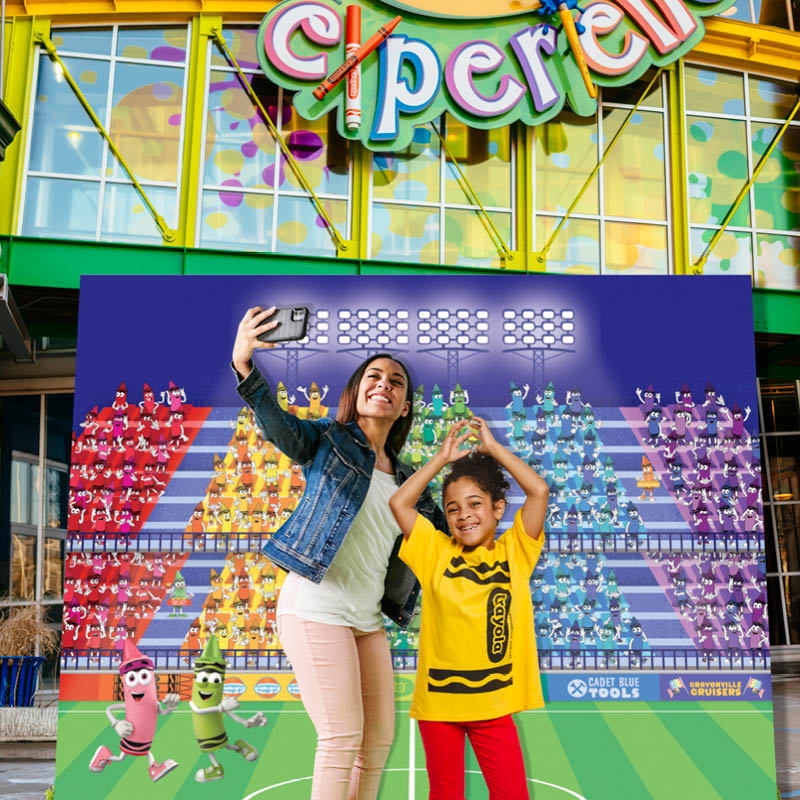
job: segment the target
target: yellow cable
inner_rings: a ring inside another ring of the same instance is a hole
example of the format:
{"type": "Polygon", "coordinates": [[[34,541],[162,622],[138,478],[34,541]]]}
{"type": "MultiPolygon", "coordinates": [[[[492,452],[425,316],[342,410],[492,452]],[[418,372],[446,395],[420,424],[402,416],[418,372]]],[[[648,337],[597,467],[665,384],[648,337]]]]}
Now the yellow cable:
{"type": "Polygon", "coordinates": [[[794,117],[800,108],[800,98],[798,98],[793,110],[773,139],[766,151],[762,155],[751,177],[745,184],[740,191],[722,222],[721,226],[710,240],[703,253],[693,265],[693,274],[702,274],[703,268],[711,251],[715,247],[747,193],[756,180],[762,168],[777,145],[794,117]]]}
{"type": "Polygon", "coordinates": [[[650,81],[635,105],[629,112],[622,124],[614,136],[598,162],[579,191],[563,217],[548,239],[540,252],[542,256],[546,255],[558,234],[563,227],[574,210],[593,179],[619,139],[623,131],[640,105],[646,97],[657,78],[661,75],[663,68],[659,68],[650,81]]]}
{"type": "Polygon", "coordinates": [[[344,241],[332,222],[298,163],[252,87],[247,80],[238,63],[228,47],[219,29],[215,28],[212,32],[215,40],[223,51],[231,66],[235,68],[245,90],[261,112],[264,119],[301,184],[311,197],[317,211],[324,221],[338,249],[342,246],[344,241]]]}
{"type": "Polygon", "coordinates": [[[44,32],[37,32],[35,40],[43,45],[51,59],[57,63],[62,71],[66,80],[96,127],[107,142],[112,152],[124,169],[144,202],[147,206],[161,232],[165,242],[175,241],[177,232],[169,228],[164,219],[159,215],[114,142],[60,57],[52,40],[44,32]]]}
{"type": "Polygon", "coordinates": [[[510,255],[510,249],[505,243],[502,237],[486,211],[477,194],[467,178],[460,165],[453,155],[448,147],[435,122],[430,122],[438,137],[447,156],[457,169],[464,183],[462,188],[467,196],[468,201],[473,202],[480,208],[479,216],[499,255],[507,257],[510,255]]]}

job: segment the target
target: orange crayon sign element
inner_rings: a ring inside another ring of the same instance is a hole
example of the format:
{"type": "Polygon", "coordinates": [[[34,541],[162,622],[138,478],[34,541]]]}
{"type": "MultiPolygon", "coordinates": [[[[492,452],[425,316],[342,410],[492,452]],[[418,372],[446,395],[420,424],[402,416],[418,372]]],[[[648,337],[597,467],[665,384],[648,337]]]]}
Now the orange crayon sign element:
{"type": "Polygon", "coordinates": [[[333,88],[355,67],[359,64],[383,42],[393,31],[402,19],[402,16],[398,16],[382,27],[363,44],[350,56],[312,92],[318,100],[322,100],[329,91],[333,88]]]}
{"type": "MultiPolygon", "coordinates": [[[[361,124],[361,68],[358,63],[350,71],[347,77],[347,89],[345,105],[345,125],[350,130],[356,130],[361,124]]],[[[361,7],[354,5],[348,5],[346,11],[346,36],[345,54],[348,59],[356,54],[361,44],[361,7]]]]}

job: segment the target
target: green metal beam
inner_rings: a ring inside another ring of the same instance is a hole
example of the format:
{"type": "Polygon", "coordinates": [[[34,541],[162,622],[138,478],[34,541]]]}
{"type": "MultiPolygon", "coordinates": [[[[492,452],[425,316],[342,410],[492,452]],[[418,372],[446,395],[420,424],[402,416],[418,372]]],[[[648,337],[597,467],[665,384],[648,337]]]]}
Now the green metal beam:
{"type": "Polygon", "coordinates": [[[800,292],[759,289],[753,289],[754,331],[784,334],[800,335],[800,292]]]}

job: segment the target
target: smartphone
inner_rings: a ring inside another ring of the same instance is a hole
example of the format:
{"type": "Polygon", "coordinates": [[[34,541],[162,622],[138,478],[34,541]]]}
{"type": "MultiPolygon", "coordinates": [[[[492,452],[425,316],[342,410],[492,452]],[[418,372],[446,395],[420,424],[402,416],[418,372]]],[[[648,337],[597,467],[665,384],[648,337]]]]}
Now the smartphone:
{"type": "Polygon", "coordinates": [[[309,318],[309,309],[305,307],[283,307],[278,309],[265,321],[278,322],[277,326],[257,337],[261,342],[279,342],[299,340],[306,336],[309,318]]]}

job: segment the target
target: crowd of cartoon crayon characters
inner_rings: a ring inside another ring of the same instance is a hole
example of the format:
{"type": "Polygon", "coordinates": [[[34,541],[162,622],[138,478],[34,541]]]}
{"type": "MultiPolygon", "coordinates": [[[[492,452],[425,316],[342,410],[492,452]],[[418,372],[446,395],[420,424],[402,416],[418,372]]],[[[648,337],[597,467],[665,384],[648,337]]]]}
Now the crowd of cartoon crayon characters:
{"type": "MultiPolygon", "coordinates": [[[[711,534],[730,535],[735,542],[735,533],[750,533],[758,541],[761,528],[761,472],[759,438],[750,436],[744,425],[752,410],[728,405],[707,382],[702,403],[696,403],[687,384],[675,392],[675,403],[661,404],[661,395],[651,386],[636,391],[640,406],[619,409],[636,438],[629,450],[643,450],[638,468],[642,471],[635,483],[636,499],[641,503],[655,500],[655,491],[672,495],[689,527],[702,540],[709,541],[711,534]]],[[[551,493],[545,529],[575,535],[579,532],[595,532],[602,538],[622,535],[633,543],[648,530],[639,507],[628,496],[610,454],[602,458],[603,444],[601,432],[604,422],[578,389],[567,390],[561,401],[551,381],[531,405],[524,404],[530,390],[511,384],[511,400],[506,408],[509,446],[532,465],[549,483],[551,493]]]]}
{"type": "MultiPolygon", "coordinates": [[[[702,404],[695,405],[687,386],[676,392],[676,404],[663,405],[652,387],[638,391],[640,407],[620,410],[636,435],[630,451],[644,452],[640,480],[635,481],[640,503],[653,497],[654,491],[672,495],[688,513],[691,526],[702,538],[713,531],[709,510],[717,512],[716,534],[758,530],[760,503],[758,438],[751,439],[743,425],[751,410],[729,409],[709,384],[702,404]]],[[[142,508],[157,501],[188,442],[185,421],[204,414],[187,403],[184,391],[172,383],[159,402],[146,384],[141,402],[131,406],[123,383],[111,407],[87,413],[81,436],[74,441],[70,491],[70,532],[90,533],[96,540],[135,535],[143,523],[142,508]]],[[[529,387],[511,384],[508,405],[487,412],[496,435],[545,476],[552,487],[546,529],[569,534],[588,531],[635,540],[647,530],[609,455],[603,462],[601,432],[606,408],[596,413],[577,388],[567,391],[561,403],[551,382],[528,406],[529,387]]],[[[137,640],[163,602],[171,606],[170,616],[183,616],[189,603],[178,571],[186,554],[71,554],[64,605],[66,649],[120,649],[125,639],[137,640]]],[[[230,423],[233,431],[225,457],[215,454],[213,474],[184,531],[187,550],[202,550],[235,537],[272,533],[289,517],[305,487],[300,468],[264,439],[249,410],[244,407],[230,423]]],[[[549,651],[592,649],[646,651],[646,635],[619,590],[613,570],[603,569],[604,554],[578,554],[577,547],[545,556],[533,576],[532,591],[545,667],[549,651]]],[[[275,607],[283,574],[258,552],[228,554],[223,571],[211,570],[209,591],[200,614],[192,619],[182,647],[200,651],[213,632],[224,649],[279,649],[275,628],[275,607]]],[[[688,557],[683,588],[680,575],[663,586],[699,648],[732,649],[736,634],[719,591],[713,610],[691,593],[711,569],[716,589],[734,583],[723,564],[706,563],[693,583],[690,575],[699,568],[688,557]]],[[[446,396],[436,384],[427,399],[422,385],[414,393],[415,420],[401,458],[417,468],[431,457],[451,423],[471,416],[468,391],[458,385],[446,396]]],[[[741,643],[757,650],[766,628],[762,588],[735,598],[741,643]]],[[[308,403],[302,407],[280,382],[276,393],[280,406],[306,420],[327,416],[326,387],[297,387],[308,403]]],[[[386,623],[394,649],[415,649],[418,635],[416,620],[406,632],[386,623]]],[[[735,568],[751,582],[764,579],[749,555],[735,568]]]]}
{"type": "Polygon", "coordinates": [[[101,545],[106,537],[129,536],[140,528],[146,514],[162,494],[171,474],[190,440],[188,429],[198,427],[203,417],[186,399],[185,391],[170,380],[168,389],[160,392],[160,401],[149,384],[144,384],[141,402],[129,403],[125,382],[118,388],[112,405],[100,411],[94,406],[79,425],[83,430],[78,438],[73,434],[69,480],[69,504],[67,529],[69,534],[92,534],[94,541],[101,545]]]}

